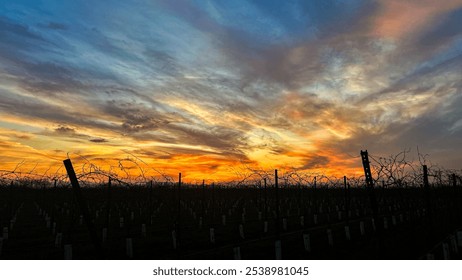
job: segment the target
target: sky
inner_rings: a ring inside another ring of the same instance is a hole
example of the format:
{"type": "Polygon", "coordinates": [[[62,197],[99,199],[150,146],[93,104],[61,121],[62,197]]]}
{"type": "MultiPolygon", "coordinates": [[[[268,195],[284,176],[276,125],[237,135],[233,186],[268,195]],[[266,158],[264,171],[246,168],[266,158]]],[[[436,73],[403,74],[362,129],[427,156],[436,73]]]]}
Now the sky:
{"type": "Polygon", "coordinates": [[[228,180],[252,169],[290,169],[302,172],[321,172],[334,175],[361,174],[360,150],[367,150],[374,155],[392,155],[409,148],[429,154],[432,161],[445,168],[460,169],[462,162],[462,0],[379,0],[375,1],[347,0],[280,1],[264,0],[149,0],[103,1],[0,0],[0,169],[47,174],[62,167],[62,160],[71,157],[83,171],[90,166],[131,176],[144,172],[156,175],[182,172],[185,179],[228,180]]]}

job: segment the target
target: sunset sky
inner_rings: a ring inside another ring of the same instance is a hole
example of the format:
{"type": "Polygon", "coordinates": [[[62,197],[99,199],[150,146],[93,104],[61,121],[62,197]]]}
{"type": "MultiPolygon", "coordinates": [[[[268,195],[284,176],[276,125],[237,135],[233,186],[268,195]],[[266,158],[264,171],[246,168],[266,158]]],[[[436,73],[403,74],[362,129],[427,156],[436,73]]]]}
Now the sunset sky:
{"type": "Polygon", "coordinates": [[[88,161],[112,172],[136,174],[138,170],[131,160],[150,172],[172,174],[183,172],[186,179],[230,179],[246,167],[269,169],[276,168],[341,175],[361,172],[360,149],[367,149],[374,155],[391,155],[408,148],[429,154],[431,161],[446,168],[462,169],[462,0],[382,0],[372,1],[346,0],[292,1],[242,0],[162,0],[92,1],[0,0],[0,169],[11,170],[21,162],[20,171],[43,173],[58,169],[67,155],[79,165],[88,161]]]}

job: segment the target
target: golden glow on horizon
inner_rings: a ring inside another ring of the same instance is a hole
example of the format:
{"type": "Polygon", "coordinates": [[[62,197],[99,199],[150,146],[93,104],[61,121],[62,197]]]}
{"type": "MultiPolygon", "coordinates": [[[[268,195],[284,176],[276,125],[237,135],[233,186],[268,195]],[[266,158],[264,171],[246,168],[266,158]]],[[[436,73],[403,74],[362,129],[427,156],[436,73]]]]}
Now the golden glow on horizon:
{"type": "MultiPolygon", "coordinates": [[[[50,135],[44,135],[37,133],[20,132],[9,129],[0,129],[0,146],[2,157],[2,162],[1,166],[3,170],[13,170],[17,164],[23,162],[18,172],[28,173],[33,169],[35,174],[42,174],[48,170],[49,175],[61,165],[62,160],[66,158],[68,153],[78,167],[84,163],[85,159],[107,172],[114,172],[120,176],[126,176],[125,170],[131,170],[130,176],[136,177],[140,172],[132,166],[122,171],[118,166],[120,160],[131,158],[138,163],[141,168],[148,170],[147,176],[161,176],[154,169],[173,177],[179,172],[183,173],[186,181],[205,179],[215,181],[229,181],[237,178],[236,170],[245,166],[251,166],[256,169],[265,169],[280,168],[284,169],[297,168],[303,165],[304,160],[317,150],[316,146],[302,134],[294,134],[288,131],[267,128],[279,136],[279,141],[285,147],[283,151],[276,153],[271,152],[270,147],[265,146],[266,142],[252,132],[249,140],[254,148],[245,152],[252,162],[243,162],[237,159],[232,159],[219,155],[213,155],[215,151],[209,148],[191,145],[143,142],[136,144],[132,142],[124,144],[124,139],[111,139],[109,143],[91,143],[83,139],[73,139],[71,135],[54,135],[50,130],[50,135]],[[137,154],[137,148],[148,150],[155,153],[167,149],[172,155],[166,158],[137,154]],[[203,150],[202,154],[189,154],[175,153],[175,149],[185,150],[196,149],[203,150]]],[[[356,173],[357,167],[351,167],[336,163],[332,163],[320,168],[312,168],[309,172],[321,172],[327,175],[341,175],[347,172],[356,173]]],[[[27,124],[27,121],[20,121],[21,124],[27,124]]],[[[322,137],[318,137],[326,139],[328,135],[322,137]]],[[[16,121],[15,118],[8,121],[16,121]]],[[[353,162],[353,166],[358,164],[353,162]]]]}

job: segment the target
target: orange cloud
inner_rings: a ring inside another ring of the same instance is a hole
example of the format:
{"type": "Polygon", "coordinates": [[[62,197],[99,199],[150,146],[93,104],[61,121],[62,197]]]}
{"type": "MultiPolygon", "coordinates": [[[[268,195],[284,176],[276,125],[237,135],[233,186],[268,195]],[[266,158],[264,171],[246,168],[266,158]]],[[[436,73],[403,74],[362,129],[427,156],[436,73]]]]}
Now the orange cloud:
{"type": "Polygon", "coordinates": [[[441,16],[452,10],[462,7],[462,0],[444,0],[440,1],[428,0],[381,0],[380,3],[381,7],[374,21],[373,35],[399,40],[418,33],[426,27],[430,25],[441,16]]]}

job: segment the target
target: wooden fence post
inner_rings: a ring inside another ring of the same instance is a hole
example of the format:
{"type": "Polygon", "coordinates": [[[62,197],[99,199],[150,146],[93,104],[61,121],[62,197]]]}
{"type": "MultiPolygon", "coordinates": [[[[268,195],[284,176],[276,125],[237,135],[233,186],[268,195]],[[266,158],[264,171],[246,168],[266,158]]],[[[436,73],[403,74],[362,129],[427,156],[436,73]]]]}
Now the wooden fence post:
{"type": "Polygon", "coordinates": [[[280,209],[279,197],[279,193],[278,188],[279,190],[278,183],[278,171],[279,170],[275,169],[275,187],[276,205],[276,229],[277,239],[281,238],[280,237],[280,209]]]}
{"type": "Polygon", "coordinates": [[[181,178],[181,173],[179,173],[178,182],[178,192],[177,211],[178,211],[177,215],[176,230],[176,234],[177,240],[176,240],[178,252],[178,257],[180,257],[180,241],[181,217],[181,183],[182,185],[181,178]]]}
{"type": "Polygon", "coordinates": [[[106,219],[105,223],[106,229],[109,229],[110,223],[111,202],[111,179],[109,176],[108,180],[106,198],[106,219]]]}
{"type": "Polygon", "coordinates": [[[430,187],[428,179],[428,170],[427,165],[423,165],[423,181],[425,194],[426,206],[426,211],[427,217],[426,217],[429,228],[430,226],[429,233],[432,234],[433,232],[432,226],[433,224],[432,213],[431,204],[431,200],[430,187]]]}
{"type": "Polygon", "coordinates": [[[267,207],[268,209],[267,204],[267,181],[265,177],[264,179],[264,204],[265,202],[264,211],[264,218],[266,222],[267,220],[267,207]]]}
{"type": "Polygon", "coordinates": [[[91,239],[94,245],[97,254],[102,258],[103,254],[101,244],[97,234],[96,230],[89,213],[88,206],[85,201],[82,195],[79,183],[70,159],[63,160],[68,176],[72,185],[73,191],[81,212],[83,217],[91,239]]]}
{"type": "Polygon", "coordinates": [[[367,150],[362,152],[362,149],[360,155],[361,153],[362,162],[365,174],[366,184],[366,189],[368,190],[371,203],[371,206],[373,214],[373,220],[377,223],[376,226],[378,226],[379,231],[381,230],[381,226],[379,221],[377,220],[379,219],[378,212],[378,205],[376,196],[374,190],[374,185],[372,177],[369,159],[367,150]]]}
{"type": "Polygon", "coordinates": [[[344,183],[345,201],[345,212],[347,224],[349,223],[349,219],[350,203],[350,193],[349,186],[347,183],[347,178],[348,177],[344,176],[344,183]]]}

